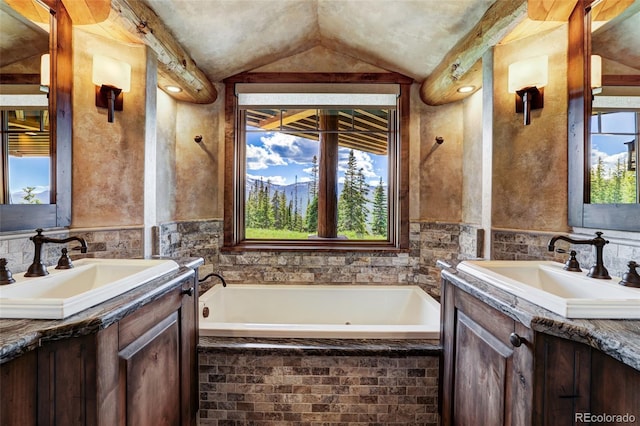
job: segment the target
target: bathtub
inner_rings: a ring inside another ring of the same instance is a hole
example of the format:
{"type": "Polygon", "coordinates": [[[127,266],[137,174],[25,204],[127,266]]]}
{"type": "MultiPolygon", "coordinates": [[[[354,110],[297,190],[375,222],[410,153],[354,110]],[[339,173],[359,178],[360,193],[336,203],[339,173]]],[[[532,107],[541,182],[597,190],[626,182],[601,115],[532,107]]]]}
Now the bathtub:
{"type": "Polygon", "coordinates": [[[199,297],[200,320],[199,330],[201,336],[240,337],[369,339],[439,339],[440,327],[440,304],[418,286],[334,285],[289,285],[241,284],[224,286],[217,284],[199,297]]]}

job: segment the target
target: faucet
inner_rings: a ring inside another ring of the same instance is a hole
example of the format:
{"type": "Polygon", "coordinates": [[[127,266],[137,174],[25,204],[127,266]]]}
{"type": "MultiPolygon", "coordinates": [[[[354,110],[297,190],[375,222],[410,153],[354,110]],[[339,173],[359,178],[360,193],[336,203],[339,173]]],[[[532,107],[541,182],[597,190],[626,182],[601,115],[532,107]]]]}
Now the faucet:
{"type": "Polygon", "coordinates": [[[603,262],[603,247],[610,242],[601,237],[602,232],[596,232],[596,237],[589,240],[577,240],[564,236],[560,235],[552,237],[548,244],[548,251],[554,251],[556,241],[561,240],[566,241],[572,244],[588,244],[594,246],[596,250],[596,260],[594,265],[590,269],[586,276],[601,279],[611,279],[607,270],[603,262]]]}
{"type": "Polygon", "coordinates": [[[34,244],[34,258],[32,263],[24,275],[26,277],[33,277],[44,276],[48,274],[46,267],[42,262],[41,257],[42,245],[45,243],[53,243],[60,244],[72,241],[77,241],[81,244],[80,253],[87,253],[87,248],[86,241],[82,238],[76,236],[62,239],[55,239],[42,235],[43,229],[41,228],[36,229],[37,234],[29,238],[34,244]]]}
{"type": "Polygon", "coordinates": [[[213,272],[198,280],[199,282],[203,282],[207,280],[209,278],[213,276],[215,276],[221,280],[223,287],[226,287],[227,285],[225,280],[222,275],[221,275],[217,273],[213,272]]]}

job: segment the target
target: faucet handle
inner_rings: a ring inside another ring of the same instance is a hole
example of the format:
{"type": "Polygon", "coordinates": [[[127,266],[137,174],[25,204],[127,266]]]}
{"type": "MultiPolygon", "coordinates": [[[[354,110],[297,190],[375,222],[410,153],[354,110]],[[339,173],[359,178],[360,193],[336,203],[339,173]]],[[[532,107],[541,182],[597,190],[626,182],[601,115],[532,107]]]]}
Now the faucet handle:
{"type": "Polygon", "coordinates": [[[68,251],[66,248],[62,248],[62,252],[61,256],[58,261],[57,265],[54,269],[69,269],[73,268],[73,265],[71,260],[68,256],[68,251]]]}
{"type": "Polygon", "coordinates": [[[622,279],[619,283],[621,285],[631,287],[635,287],[640,288],[640,276],[636,269],[639,265],[635,261],[631,261],[628,263],[629,271],[623,274],[622,279]]]}
{"type": "Polygon", "coordinates": [[[7,263],[8,263],[6,258],[0,258],[0,285],[10,284],[15,283],[15,279],[12,276],[12,274],[10,270],[6,268],[7,263]]]}
{"type": "Polygon", "coordinates": [[[564,268],[563,269],[568,271],[575,272],[582,272],[578,261],[576,258],[577,253],[575,250],[571,250],[569,254],[570,254],[570,258],[569,259],[565,264],[564,268]]]}

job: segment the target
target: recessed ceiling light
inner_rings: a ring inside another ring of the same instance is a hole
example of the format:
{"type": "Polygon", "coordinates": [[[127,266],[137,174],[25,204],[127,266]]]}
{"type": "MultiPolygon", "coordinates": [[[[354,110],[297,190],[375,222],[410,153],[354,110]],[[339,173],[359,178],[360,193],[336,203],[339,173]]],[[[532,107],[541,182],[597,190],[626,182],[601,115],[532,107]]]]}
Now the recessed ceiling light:
{"type": "Polygon", "coordinates": [[[457,92],[462,93],[468,93],[472,92],[475,88],[475,86],[463,86],[459,88],[458,87],[457,92]]]}
{"type": "Polygon", "coordinates": [[[175,93],[179,93],[183,90],[179,87],[175,86],[165,86],[165,89],[170,92],[175,93]]]}

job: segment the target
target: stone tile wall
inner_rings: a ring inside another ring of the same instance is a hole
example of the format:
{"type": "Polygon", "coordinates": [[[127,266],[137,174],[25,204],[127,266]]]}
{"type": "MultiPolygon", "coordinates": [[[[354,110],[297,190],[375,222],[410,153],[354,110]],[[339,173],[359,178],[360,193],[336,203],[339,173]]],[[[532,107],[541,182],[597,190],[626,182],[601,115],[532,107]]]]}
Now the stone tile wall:
{"type": "MultiPolygon", "coordinates": [[[[75,229],[62,231],[44,232],[48,237],[60,239],[72,236],[78,236],[84,238],[88,247],[88,252],[85,256],[79,252],[70,249],[80,245],[74,241],[67,244],[44,244],[42,252],[43,263],[48,266],[56,264],[61,253],[61,249],[65,247],[69,249],[69,254],[72,260],[84,257],[115,258],[122,258],[141,257],[143,253],[143,228],[129,228],[125,229],[91,229],[87,230],[75,229]]],[[[0,236],[0,256],[8,259],[8,267],[14,274],[26,271],[33,260],[34,252],[34,244],[28,239],[36,233],[31,232],[0,236]]]]}
{"type": "MultiPolygon", "coordinates": [[[[154,253],[167,256],[200,256],[206,260],[200,271],[201,277],[215,270],[222,273],[228,282],[235,283],[257,282],[262,283],[297,283],[392,284],[403,283],[420,285],[432,295],[438,297],[440,292],[440,275],[435,263],[439,259],[455,260],[478,256],[478,247],[482,247],[482,233],[478,228],[466,225],[441,223],[415,222],[410,224],[410,251],[402,253],[370,252],[350,252],[266,251],[226,252],[220,250],[223,243],[223,222],[219,220],[204,220],[200,221],[172,222],[155,227],[154,253]]],[[[204,282],[201,293],[214,283],[204,282]]]]}
{"type": "MultiPolygon", "coordinates": [[[[548,251],[548,242],[554,235],[564,235],[576,240],[590,239],[595,237],[595,233],[561,233],[533,232],[510,230],[492,230],[492,258],[498,260],[537,260],[541,259],[558,261],[564,263],[569,258],[567,254],[561,254],[548,251]]],[[[603,259],[610,275],[619,277],[628,270],[627,263],[633,259],[640,264],[640,237],[634,233],[615,232],[610,235],[606,233],[602,236],[611,242],[603,249],[603,259]]],[[[577,258],[583,270],[587,271],[595,260],[595,252],[593,247],[589,245],[573,245],[559,240],[555,246],[568,251],[574,249],[577,253],[577,258]]]]}
{"type": "Polygon", "coordinates": [[[224,353],[213,350],[202,349],[199,355],[200,383],[200,425],[214,426],[267,425],[415,425],[437,425],[438,358],[434,356],[333,356],[273,353],[265,355],[224,353]]]}

